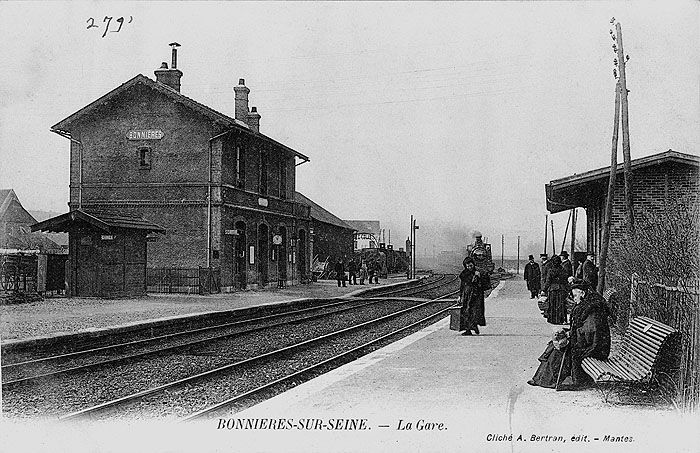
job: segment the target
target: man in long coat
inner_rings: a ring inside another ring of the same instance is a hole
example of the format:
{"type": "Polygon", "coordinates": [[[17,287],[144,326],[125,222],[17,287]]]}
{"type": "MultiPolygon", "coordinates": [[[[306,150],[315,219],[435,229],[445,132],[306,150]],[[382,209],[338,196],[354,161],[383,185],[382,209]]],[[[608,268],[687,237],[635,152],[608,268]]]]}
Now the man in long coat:
{"type": "Polygon", "coordinates": [[[581,279],[586,282],[593,291],[596,291],[597,287],[598,279],[598,270],[593,261],[595,257],[594,252],[588,252],[586,259],[577,269],[576,274],[576,278],[581,279]]]}
{"type": "Polygon", "coordinates": [[[561,264],[567,275],[567,278],[573,276],[573,267],[571,261],[569,260],[569,256],[568,252],[563,250],[560,254],[561,260],[561,264]]]}
{"type": "Polygon", "coordinates": [[[462,335],[472,335],[472,329],[478,336],[479,332],[478,326],[486,326],[485,322],[484,293],[487,280],[480,272],[476,270],[474,260],[468,257],[463,261],[464,269],[460,275],[461,284],[460,291],[460,296],[462,307],[460,314],[464,326],[466,330],[462,335]]]}
{"type": "Polygon", "coordinates": [[[531,295],[531,299],[534,299],[537,295],[541,288],[541,275],[539,266],[534,260],[533,255],[529,255],[529,262],[525,265],[524,274],[524,279],[527,283],[527,288],[530,292],[531,295]]]}

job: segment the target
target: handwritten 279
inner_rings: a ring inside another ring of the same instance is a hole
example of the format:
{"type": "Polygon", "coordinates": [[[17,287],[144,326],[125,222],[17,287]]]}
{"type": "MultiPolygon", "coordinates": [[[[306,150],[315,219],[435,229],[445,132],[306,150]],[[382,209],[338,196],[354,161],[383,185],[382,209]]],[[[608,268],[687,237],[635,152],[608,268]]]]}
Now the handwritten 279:
{"type": "MultiPolygon", "coordinates": [[[[125,17],[120,17],[115,20],[116,24],[113,24],[112,22],[114,18],[109,16],[105,16],[102,22],[104,25],[104,31],[101,37],[104,38],[108,32],[113,33],[117,33],[121,31],[123,26],[126,22],[128,24],[133,21],[133,17],[129,15],[128,21],[125,22],[125,17]]],[[[94,18],[91,17],[86,20],[87,25],[87,29],[95,28],[99,29],[101,27],[96,24],[94,18]]]]}

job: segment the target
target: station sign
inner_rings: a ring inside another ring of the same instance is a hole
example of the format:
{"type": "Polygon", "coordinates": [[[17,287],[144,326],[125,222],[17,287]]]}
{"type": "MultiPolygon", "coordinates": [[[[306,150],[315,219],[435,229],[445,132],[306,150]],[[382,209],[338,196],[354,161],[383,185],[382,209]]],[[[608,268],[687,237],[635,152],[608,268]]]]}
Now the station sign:
{"type": "Polygon", "coordinates": [[[115,236],[113,235],[101,235],[101,240],[114,240],[115,238],[115,236]]]}
{"type": "Polygon", "coordinates": [[[130,130],[127,134],[128,140],[159,140],[163,138],[164,134],[162,130],[130,130]]]}

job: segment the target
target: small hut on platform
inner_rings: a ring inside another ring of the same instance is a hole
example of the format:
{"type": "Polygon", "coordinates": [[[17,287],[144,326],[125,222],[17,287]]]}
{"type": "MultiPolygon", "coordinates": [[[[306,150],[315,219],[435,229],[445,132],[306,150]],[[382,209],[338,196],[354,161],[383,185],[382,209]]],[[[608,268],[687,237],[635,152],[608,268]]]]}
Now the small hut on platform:
{"type": "Polygon", "coordinates": [[[140,217],[130,216],[128,214],[105,211],[86,211],[78,209],[33,225],[31,231],[65,232],[69,233],[69,253],[70,271],[68,277],[68,295],[72,297],[125,297],[145,295],[146,291],[147,237],[150,233],[165,233],[165,229],[140,217]]]}

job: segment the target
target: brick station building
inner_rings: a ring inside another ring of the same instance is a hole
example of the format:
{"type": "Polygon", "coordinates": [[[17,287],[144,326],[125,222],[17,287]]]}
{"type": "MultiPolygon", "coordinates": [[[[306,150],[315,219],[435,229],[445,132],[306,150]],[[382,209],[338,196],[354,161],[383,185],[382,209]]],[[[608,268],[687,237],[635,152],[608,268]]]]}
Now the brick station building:
{"type": "Polygon", "coordinates": [[[148,268],[187,268],[208,267],[219,270],[222,290],[262,286],[279,278],[291,283],[307,281],[310,261],[309,250],[310,208],[295,201],[295,166],[310,160],[306,156],[259,132],[260,115],[248,106],[249,90],[242,78],[235,88],[235,116],[231,117],[190,99],[180,92],[182,72],[177,68],[177,44],[173,43],[171,68],[165,63],[155,71],[156,81],[139,74],[53,126],[52,131],[70,140],[70,209],[117,211],[140,217],[164,228],[167,234],[153,242],[148,242],[148,268]]]}
{"type": "MultiPolygon", "coordinates": [[[[683,200],[687,197],[698,196],[700,157],[670,150],[664,152],[630,161],[633,174],[633,193],[635,210],[649,211],[658,210],[673,200],[683,200]]],[[[604,215],[610,166],[550,181],[545,187],[547,209],[551,214],[579,207],[585,208],[587,220],[587,249],[594,252],[597,258],[600,252],[604,219],[604,215]]],[[[624,163],[619,163],[617,168],[612,211],[611,234],[610,239],[612,244],[619,239],[625,230],[626,208],[624,197],[624,163]]]]}

